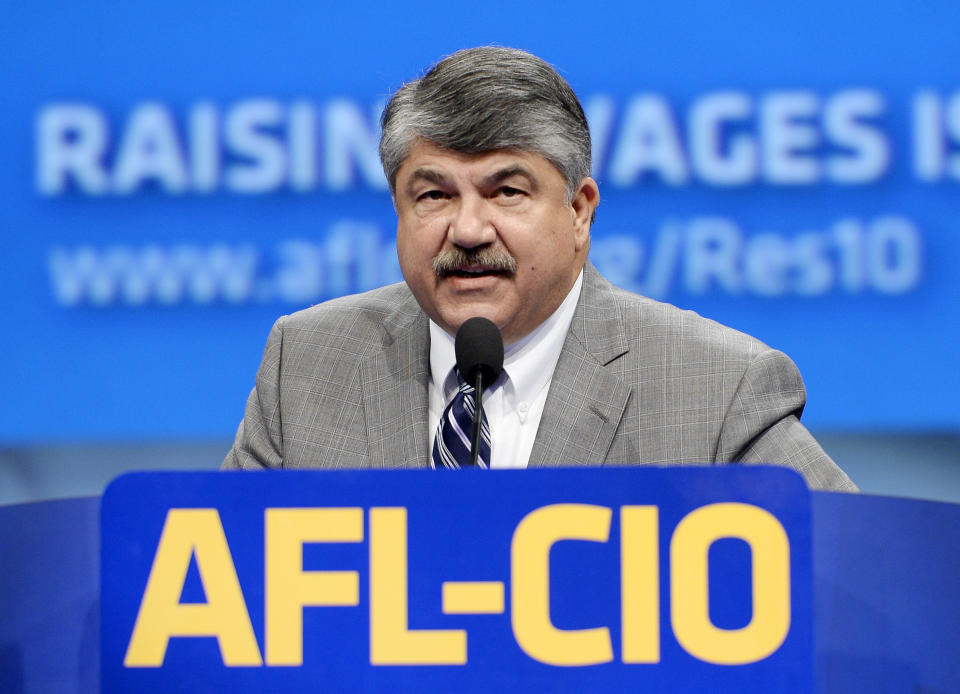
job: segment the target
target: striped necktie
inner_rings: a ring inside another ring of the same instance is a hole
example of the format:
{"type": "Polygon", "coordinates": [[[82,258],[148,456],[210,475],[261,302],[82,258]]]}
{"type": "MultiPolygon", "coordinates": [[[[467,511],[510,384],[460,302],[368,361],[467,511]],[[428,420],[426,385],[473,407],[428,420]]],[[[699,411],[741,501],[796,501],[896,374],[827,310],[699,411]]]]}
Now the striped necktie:
{"type": "MultiPolygon", "coordinates": [[[[473,417],[475,409],[475,388],[465,382],[457,369],[459,389],[442,414],[437,430],[432,453],[432,467],[438,468],[458,469],[462,467],[471,467],[471,440],[473,428],[473,417]]],[[[490,459],[490,433],[485,413],[482,412],[481,429],[477,467],[488,468],[490,459]]]]}

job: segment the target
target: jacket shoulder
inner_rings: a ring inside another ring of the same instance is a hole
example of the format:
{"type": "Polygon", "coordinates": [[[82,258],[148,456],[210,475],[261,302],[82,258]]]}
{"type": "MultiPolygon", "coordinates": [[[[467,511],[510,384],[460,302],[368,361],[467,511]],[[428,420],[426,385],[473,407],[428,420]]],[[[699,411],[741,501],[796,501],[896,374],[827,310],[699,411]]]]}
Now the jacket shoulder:
{"type": "Polygon", "coordinates": [[[285,343],[289,341],[305,341],[320,349],[338,345],[351,345],[353,353],[363,353],[389,342],[396,331],[413,323],[422,313],[406,284],[401,282],[359,294],[344,296],[324,302],[280,318],[276,327],[282,331],[285,343]]]}
{"type": "Polygon", "coordinates": [[[634,345],[639,345],[641,353],[652,351],[682,354],[684,362],[688,362],[699,353],[710,354],[715,358],[721,355],[729,359],[742,360],[744,365],[754,359],[758,355],[772,349],[761,341],[745,333],[703,316],[693,311],[627,291],[610,285],[609,297],[617,304],[628,342],[634,345]]]}

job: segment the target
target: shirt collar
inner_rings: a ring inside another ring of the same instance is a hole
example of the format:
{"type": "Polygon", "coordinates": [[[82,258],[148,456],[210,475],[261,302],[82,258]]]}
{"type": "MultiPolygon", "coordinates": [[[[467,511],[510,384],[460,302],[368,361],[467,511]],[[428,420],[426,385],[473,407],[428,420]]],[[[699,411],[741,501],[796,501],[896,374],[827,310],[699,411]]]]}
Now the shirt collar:
{"type": "MultiPolygon", "coordinates": [[[[550,381],[572,321],[581,292],[583,275],[582,269],[573,286],[559,307],[542,323],[528,335],[505,350],[504,369],[506,377],[502,375],[491,387],[495,388],[509,380],[517,401],[526,402],[532,401],[545,385],[550,381]]],[[[448,400],[458,385],[453,369],[456,363],[454,337],[430,320],[430,356],[431,378],[438,391],[448,400]]]]}

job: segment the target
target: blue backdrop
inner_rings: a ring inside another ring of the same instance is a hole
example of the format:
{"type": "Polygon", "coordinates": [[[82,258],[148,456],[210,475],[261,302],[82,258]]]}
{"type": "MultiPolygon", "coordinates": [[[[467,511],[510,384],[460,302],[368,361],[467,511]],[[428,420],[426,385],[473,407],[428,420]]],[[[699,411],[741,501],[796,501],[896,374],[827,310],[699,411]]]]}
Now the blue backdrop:
{"type": "Polygon", "coordinates": [[[602,195],[591,253],[593,261],[617,284],[689,308],[755,335],[792,355],[803,371],[811,396],[805,421],[820,428],[934,430],[960,428],[956,359],[960,197],[960,88],[956,28],[960,13],[952,1],[907,5],[818,1],[805,3],[531,4],[483,9],[468,5],[412,8],[395,4],[169,3],[133,7],[98,1],[72,5],[43,1],[6,7],[0,46],[0,209],[5,242],[0,287],[7,389],[0,403],[0,444],[88,440],[228,437],[238,422],[270,324],[276,317],[330,297],[400,280],[393,247],[394,216],[376,156],[378,112],[388,94],[444,54],[468,46],[494,42],[529,49],[558,66],[582,99],[592,124],[596,175],[602,195]]]}

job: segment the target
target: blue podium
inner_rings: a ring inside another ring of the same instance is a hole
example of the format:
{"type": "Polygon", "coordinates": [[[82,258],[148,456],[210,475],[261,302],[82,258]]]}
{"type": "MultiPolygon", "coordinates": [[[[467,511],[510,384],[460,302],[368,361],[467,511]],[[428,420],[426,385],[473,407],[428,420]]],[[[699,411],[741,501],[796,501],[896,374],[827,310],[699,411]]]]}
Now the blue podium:
{"type": "Polygon", "coordinates": [[[535,691],[807,692],[950,692],[960,690],[960,505],[808,491],[799,476],[781,468],[643,468],[440,473],[430,471],[257,473],[136,473],[118,478],[102,497],[0,508],[0,692],[489,691],[495,687],[535,691]]]}

